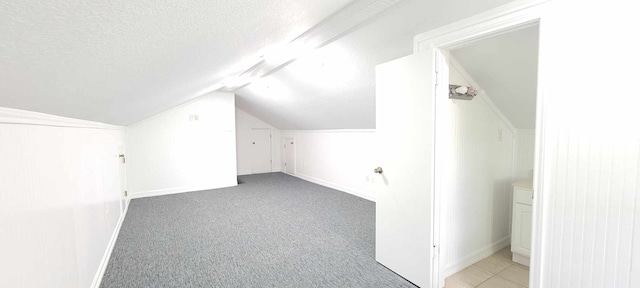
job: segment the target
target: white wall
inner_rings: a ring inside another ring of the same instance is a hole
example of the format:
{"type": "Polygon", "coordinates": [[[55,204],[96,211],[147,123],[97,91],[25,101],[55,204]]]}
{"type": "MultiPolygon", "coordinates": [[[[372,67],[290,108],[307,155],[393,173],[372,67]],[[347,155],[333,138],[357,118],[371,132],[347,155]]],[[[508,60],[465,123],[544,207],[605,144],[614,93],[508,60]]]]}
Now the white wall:
{"type": "Polygon", "coordinates": [[[537,160],[543,169],[534,200],[542,206],[534,210],[535,223],[542,223],[541,242],[534,242],[533,253],[539,255],[540,269],[534,272],[532,287],[640,287],[640,135],[637,93],[627,91],[627,84],[636,83],[638,75],[634,70],[640,63],[638,56],[640,45],[636,39],[628,37],[640,24],[635,3],[627,1],[567,1],[553,1],[541,24],[540,59],[540,90],[543,96],[539,104],[543,109],[541,124],[543,129],[540,148],[543,156],[537,160]],[[578,91],[566,83],[580,83],[585,88],[578,91]],[[574,13],[577,6],[581,13],[574,13]],[[567,15],[571,15],[571,21],[567,21],[567,15]],[[598,22],[592,19],[597,14],[598,22]]]}
{"type": "Polygon", "coordinates": [[[289,138],[295,138],[296,166],[296,176],[309,181],[359,196],[374,201],[375,197],[371,189],[373,184],[371,181],[375,179],[373,171],[377,164],[372,162],[375,143],[375,130],[312,130],[300,131],[282,130],[282,139],[289,138]]]}
{"type": "MultiPolygon", "coordinates": [[[[444,220],[441,232],[443,252],[442,261],[445,275],[450,275],[493,253],[494,250],[509,243],[510,237],[513,162],[514,134],[507,123],[493,109],[487,96],[480,94],[470,101],[464,100],[449,100],[449,130],[448,134],[450,139],[448,171],[448,180],[443,189],[442,200],[444,204],[440,209],[444,220]]],[[[473,79],[467,80],[468,74],[458,72],[455,67],[450,66],[450,84],[468,85],[473,79]]]]}
{"type": "Polygon", "coordinates": [[[274,127],[238,108],[236,108],[236,134],[237,156],[237,171],[238,175],[243,175],[252,174],[251,169],[251,157],[252,153],[251,136],[251,130],[255,128],[264,129],[271,129],[272,136],[271,145],[272,168],[272,172],[277,172],[281,171],[281,157],[282,145],[281,134],[280,130],[274,127]]]}
{"type": "Polygon", "coordinates": [[[124,145],[124,129],[120,127],[18,110],[0,108],[0,229],[1,233],[0,258],[0,287],[90,287],[101,271],[105,253],[109,252],[121,220],[120,201],[124,196],[120,184],[118,146],[124,145]]]}
{"type": "Polygon", "coordinates": [[[516,145],[515,150],[515,180],[526,180],[533,179],[533,175],[535,152],[535,130],[525,129],[518,129],[516,134],[515,141],[516,145]]]}
{"type": "Polygon", "coordinates": [[[236,170],[235,101],[233,94],[213,92],[197,98],[186,103],[129,126],[127,130],[127,176],[130,195],[134,197],[140,197],[212,189],[237,185],[236,170]],[[197,115],[199,120],[190,118],[197,115]]]}

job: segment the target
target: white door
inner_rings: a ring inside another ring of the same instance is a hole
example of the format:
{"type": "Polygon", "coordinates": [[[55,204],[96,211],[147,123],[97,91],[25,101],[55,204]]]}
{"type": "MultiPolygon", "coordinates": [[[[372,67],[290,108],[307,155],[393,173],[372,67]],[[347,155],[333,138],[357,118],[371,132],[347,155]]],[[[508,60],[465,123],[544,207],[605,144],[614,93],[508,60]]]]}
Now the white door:
{"type": "Polygon", "coordinates": [[[432,252],[432,224],[433,166],[434,116],[432,72],[433,66],[433,51],[422,52],[376,66],[376,117],[377,159],[382,171],[376,185],[376,261],[420,287],[432,287],[432,252]]]}
{"type": "Polygon", "coordinates": [[[271,129],[251,129],[251,173],[254,174],[263,173],[267,173],[271,172],[271,129]]]}
{"type": "Polygon", "coordinates": [[[295,148],[294,144],[295,142],[293,138],[287,138],[284,140],[285,158],[285,172],[292,175],[295,175],[295,148]]]}
{"type": "Polygon", "coordinates": [[[119,155],[118,159],[119,163],[120,189],[122,196],[120,205],[122,214],[126,210],[127,200],[127,193],[126,170],[126,162],[124,146],[118,146],[118,153],[119,155]]]}

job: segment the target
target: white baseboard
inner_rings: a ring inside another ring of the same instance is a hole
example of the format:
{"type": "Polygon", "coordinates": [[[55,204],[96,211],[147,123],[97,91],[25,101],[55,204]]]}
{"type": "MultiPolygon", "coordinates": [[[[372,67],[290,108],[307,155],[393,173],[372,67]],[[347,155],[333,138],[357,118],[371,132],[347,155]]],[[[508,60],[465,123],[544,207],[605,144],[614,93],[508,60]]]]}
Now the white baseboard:
{"type": "Polygon", "coordinates": [[[526,266],[529,267],[530,265],[530,257],[528,256],[522,255],[517,253],[513,253],[512,256],[512,261],[526,266]]]}
{"type": "Polygon", "coordinates": [[[117,224],[115,229],[112,235],[97,271],[94,277],[91,287],[94,288],[98,288],[102,280],[112,253],[119,234],[121,228],[129,208],[129,201],[127,198],[127,204],[124,211],[120,217],[117,224]]]}
{"type": "Polygon", "coordinates": [[[368,193],[366,193],[352,189],[346,188],[336,184],[323,180],[308,176],[299,174],[291,174],[284,172],[287,174],[307,181],[323,186],[351,194],[358,197],[371,201],[375,202],[375,196],[368,193]]]}
{"type": "Polygon", "coordinates": [[[230,183],[226,185],[212,187],[206,186],[189,186],[163,189],[144,191],[132,192],[130,198],[133,199],[143,198],[150,197],[182,193],[193,192],[223,188],[237,186],[237,182],[233,183],[230,183]]]}
{"type": "Polygon", "coordinates": [[[444,279],[456,273],[461,271],[475,263],[485,258],[494,254],[500,250],[510,245],[511,241],[510,236],[507,236],[472,253],[471,253],[465,258],[448,265],[443,269],[444,279]]]}

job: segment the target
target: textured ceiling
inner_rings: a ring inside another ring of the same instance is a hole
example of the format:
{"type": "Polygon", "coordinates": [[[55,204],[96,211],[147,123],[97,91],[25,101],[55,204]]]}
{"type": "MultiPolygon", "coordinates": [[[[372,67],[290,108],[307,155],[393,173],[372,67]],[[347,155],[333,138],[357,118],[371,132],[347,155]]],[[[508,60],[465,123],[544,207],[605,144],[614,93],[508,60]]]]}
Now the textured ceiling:
{"type": "MultiPolygon", "coordinates": [[[[64,1],[42,0],[16,1],[0,0],[0,106],[28,110],[113,124],[128,125],[191,99],[230,75],[248,68],[245,63],[263,54],[266,48],[287,43],[351,2],[347,0],[314,0],[278,1],[256,0],[214,1],[197,0],[189,1],[64,1]]],[[[511,0],[450,0],[446,1],[404,0],[356,29],[304,58],[236,92],[239,107],[279,128],[291,129],[375,128],[375,65],[410,54],[414,35],[504,4],[511,0]]]]}
{"type": "Polygon", "coordinates": [[[451,52],[452,55],[486,93],[494,103],[517,129],[535,129],[538,51],[538,43],[539,27],[535,26],[483,40],[451,52]]]}
{"type": "Polygon", "coordinates": [[[0,0],[0,106],[123,125],[130,124],[189,100],[230,73],[246,67],[234,67],[257,55],[270,46],[286,43],[346,5],[351,0],[287,0],[283,1],[257,0],[212,1],[208,0],[176,1],[141,0],[131,1],[98,1],[38,0],[20,1],[0,0]]]}

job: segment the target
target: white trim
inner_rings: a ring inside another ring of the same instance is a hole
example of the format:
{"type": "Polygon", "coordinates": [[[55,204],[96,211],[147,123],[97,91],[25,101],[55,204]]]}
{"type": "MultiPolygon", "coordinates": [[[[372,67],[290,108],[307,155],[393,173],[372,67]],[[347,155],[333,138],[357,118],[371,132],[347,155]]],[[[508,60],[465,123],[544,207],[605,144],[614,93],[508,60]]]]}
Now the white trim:
{"type": "Polygon", "coordinates": [[[453,23],[418,35],[414,37],[414,53],[432,47],[437,47],[450,46],[449,49],[455,48],[454,44],[460,46],[471,41],[473,41],[494,36],[498,33],[504,33],[526,27],[527,23],[533,24],[541,19],[545,4],[551,0],[519,0],[498,7],[476,15],[453,23]]]}
{"type": "Polygon", "coordinates": [[[221,186],[212,187],[206,186],[188,186],[162,189],[143,191],[134,192],[130,193],[130,199],[136,199],[150,197],[167,195],[194,192],[209,190],[224,188],[233,187],[237,186],[237,183],[234,184],[221,186]]]}
{"type": "MultiPolygon", "coordinates": [[[[98,288],[100,285],[107,267],[116,242],[119,235],[120,230],[127,214],[129,206],[128,202],[124,211],[120,217],[117,224],[115,229],[109,242],[107,248],[99,266],[95,276],[91,285],[92,288],[98,288]]],[[[128,198],[126,201],[129,202],[128,198]]]]}
{"type": "Polygon", "coordinates": [[[453,263],[448,265],[444,268],[443,273],[445,278],[463,270],[468,267],[476,263],[481,260],[494,254],[504,248],[509,246],[511,242],[510,235],[495,242],[477,250],[469,254],[469,256],[462,260],[453,263]]]}
{"type": "MultiPolygon", "coordinates": [[[[434,30],[417,35],[414,39],[414,53],[424,50],[435,49],[435,59],[440,59],[442,53],[441,49],[454,49],[471,42],[524,28],[542,22],[542,16],[549,0],[519,0],[434,30]]],[[[548,219],[542,219],[542,211],[537,211],[543,203],[543,193],[536,193],[533,204],[534,210],[532,246],[530,287],[540,287],[541,271],[545,268],[540,260],[544,256],[540,252],[545,243],[542,227],[542,221],[548,219]]],[[[541,105],[544,94],[539,74],[537,94],[536,159],[534,181],[535,191],[544,192],[538,187],[543,187],[542,171],[544,163],[544,153],[542,149],[541,131],[545,130],[544,112],[541,105]]],[[[434,274],[433,286],[437,287],[444,284],[443,270],[439,270],[441,278],[434,274]]],[[[443,192],[441,186],[436,183],[433,199],[438,199],[443,192]]],[[[433,169],[435,173],[447,165],[436,158],[437,169],[433,169]]],[[[443,263],[437,258],[433,258],[440,264],[434,264],[442,268],[443,263]]],[[[440,229],[441,225],[432,224],[432,228],[440,229]]],[[[439,68],[434,65],[433,74],[439,68]]],[[[433,132],[438,133],[438,124],[433,132]]],[[[437,214],[433,219],[438,219],[442,220],[437,214]]],[[[439,231],[434,231],[434,235],[440,235],[439,231]]],[[[538,62],[543,63],[541,56],[538,62]]],[[[435,200],[433,205],[437,205],[435,200]]],[[[438,141],[436,137],[436,146],[438,141]]],[[[438,243],[439,240],[433,242],[438,243]]]]}
{"type": "Polygon", "coordinates": [[[513,253],[512,256],[512,261],[519,264],[527,266],[530,266],[530,257],[516,253],[513,253]]]}
{"type": "Polygon", "coordinates": [[[0,107],[0,124],[36,125],[41,126],[66,127],[101,129],[110,130],[124,130],[126,127],[107,124],[102,123],[58,116],[42,113],[30,111],[0,107]]]}
{"type": "MultiPolygon", "coordinates": [[[[480,92],[476,97],[481,99],[507,127],[515,137],[517,130],[511,122],[501,111],[489,97],[486,92],[464,68],[452,55],[449,55],[449,64],[454,67],[465,80],[473,87],[480,92]]],[[[449,77],[445,75],[444,77],[449,77]]]]}
{"type": "Polygon", "coordinates": [[[371,194],[337,185],[331,182],[304,175],[300,174],[293,175],[286,173],[287,174],[301,179],[310,182],[323,186],[336,190],[350,194],[367,200],[375,202],[375,196],[371,194]]]}

